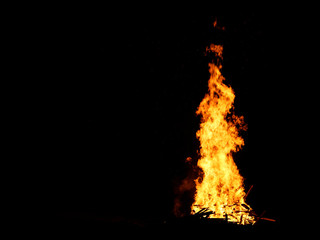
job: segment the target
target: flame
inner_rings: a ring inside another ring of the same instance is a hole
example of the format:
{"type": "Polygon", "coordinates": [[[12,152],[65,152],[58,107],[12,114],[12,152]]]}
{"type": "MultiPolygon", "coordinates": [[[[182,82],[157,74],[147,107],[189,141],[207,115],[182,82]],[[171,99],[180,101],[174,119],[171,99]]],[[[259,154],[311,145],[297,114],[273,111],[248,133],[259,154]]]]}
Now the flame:
{"type": "MultiPolygon", "coordinates": [[[[205,96],[197,109],[196,114],[201,115],[201,123],[196,135],[200,142],[200,158],[197,165],[202,169],[203,173],[196,181],[196,189],[195,200],[191,208],[193,213],[199,212],[200,210],[205,208],[210,209],[213,213],[208,217],[221,218],[226,218],[230,221],[240,224],[254,224],[254,218],[251,207],[245,203],[245,194],[243,179],[233,159],[233,153],[238,151],[244,144],[244,140],[239,134],[239,130],[246,130],[243,117],[238,117],[232,113],[235,96],[233,89],[222,82],[226,79],[221,74],[222,65],[218,62],[218,64],[209,63],[210,78],[208,84],[209,91],[205,96]]],[[[218,60],[222,60],[222,56],[223,46],[211,44],[206,50],[215,54],[218,60]]]]}

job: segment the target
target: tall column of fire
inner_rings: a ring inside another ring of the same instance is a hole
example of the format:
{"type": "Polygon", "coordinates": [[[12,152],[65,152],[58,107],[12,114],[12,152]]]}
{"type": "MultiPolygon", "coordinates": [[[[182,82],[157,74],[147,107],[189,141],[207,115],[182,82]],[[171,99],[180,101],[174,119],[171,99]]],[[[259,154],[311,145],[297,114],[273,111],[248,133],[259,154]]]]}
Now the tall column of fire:
{"type": "Polygon", "coordinates": [[[201,116],[201,121],[200,128],[197,132],[197,137],[200,142],[200,158],[197,163],[204,173],[196,180],[196,192],[191,209],[193,213],[197,212],[205,208],[209,209],[214,213],[209,217],[219,218],[223,218],[227,217],[230,221],[240,224],[254,224],[254,217],[249,214],[251,208],[245,202],[245,194],[243,179],[233,159],[233,153],[238,151],[244,144],[244,140],[239,134],[239,130],[245,130],[246,127],[244,123],[243,117],[238,117],[233,113],[235,94],[232,88],[223,83],[225,79],[221,73],[222,64],[221,66],[223,46],[211,44],[207,51],[215,55],[217,63],[209,63],[210,78],[208,82],[208,92],[203,99],[198,108],[196,113],[201,116]]]}

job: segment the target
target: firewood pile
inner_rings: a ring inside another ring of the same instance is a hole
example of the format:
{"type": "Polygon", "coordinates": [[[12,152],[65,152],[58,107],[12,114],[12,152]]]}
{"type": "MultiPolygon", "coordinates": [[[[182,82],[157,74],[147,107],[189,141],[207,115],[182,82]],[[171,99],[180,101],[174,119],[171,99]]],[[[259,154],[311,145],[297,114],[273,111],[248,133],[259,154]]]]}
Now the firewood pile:
{"type": "Polygon", "coordinates": [[[213,220],[218,221],[222,222],[224,221],[227,223],[234,223],[243,225],[248,224],[255,225],[258,221],[263,220],[272,222],[276,222],[275,221],[274,219],[264,217],[266,211],[264,211],[259,215],[254,212],[248,205],[244,204],[235,204],[230,206],[226,206],[226,212],[230,212],[224,215],[224,218],[215,218],[215,212],[214,212],[208,208],[203,208],[200,210],[191,214],[192,217],[200,220],[203,219],[215,219],[213,220]]]}

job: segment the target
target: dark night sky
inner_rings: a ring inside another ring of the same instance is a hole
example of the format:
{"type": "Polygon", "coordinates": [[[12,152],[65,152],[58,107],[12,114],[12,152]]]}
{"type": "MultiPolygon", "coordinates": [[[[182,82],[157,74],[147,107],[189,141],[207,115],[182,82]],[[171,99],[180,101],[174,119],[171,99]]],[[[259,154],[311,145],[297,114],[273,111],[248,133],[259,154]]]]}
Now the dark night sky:
{"type": "Polygon", "coordinates": [[[237,115],[243,115],[249,131],[241,133],[245,140],[245,148],[235,155],[236,162],[245,180],[246,190],[253,184],[254,188],[247,201],[259,214],[266,209],[268,217],[280,219],[283,205],[280,192],[283,185],[280,166],[284,159],[283,144],[286,135],[282,130],[285,114],[283,110],[286,104],[277,88],[277,84],[282,84],[285,68],[283,64],[287,56],[283,47],[285,43],[283,30],[287,23],[258,13],[230,15],[214,14],[210,16],[197,16],[129,15],[111,17],[100,14],[77,14],[67,17],[57,16],[48,23],[39,41],[42,47],[41,56],[47,60],[40,64],[41,88],[41,101],[37,101],[37,112],[41,112],[35,123],[40,129],[37,157],[41,169],[37,178],[36,191],[45,191],[42,195],[44,212],[49,216],[57,214],[90,212],[111,219],[117,217],[130,218],[163,219],[171,215],[176,191],[181,180],[186,177],[190,168],[184,160],[191,155],[195,160],[198,144],[195,134],[199,127],[199,117],[194,113],[207,90],[208,72],[208,57],[204,56],[206,46],[211,43],[224,44],[223,74],[236,93],[235,110],[237,115]],[[212,24],[217,16],[218,25],[225,27],[226,31],[214,30],[212,24]]]}

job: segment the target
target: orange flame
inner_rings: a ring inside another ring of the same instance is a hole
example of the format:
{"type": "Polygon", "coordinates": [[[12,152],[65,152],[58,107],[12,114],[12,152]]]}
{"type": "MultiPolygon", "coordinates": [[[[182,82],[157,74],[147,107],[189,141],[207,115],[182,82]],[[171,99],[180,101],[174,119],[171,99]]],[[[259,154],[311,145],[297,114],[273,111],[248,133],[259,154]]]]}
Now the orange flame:
{"type": "MultiPolygon", "coordinates": [[[[237,152],[244,144],[244,140],[239,134],[239,130],[246,128],[242,116],[238,117],[232,113],[235,96],[233,89],[223,83],[224,79],[221,73],[222,64],[209,63],[209,71],[211,75],[208,84],[209,93],[206,94],[199,106],[196,113],[201,116],[201,121],[200,128],[197,133],[197,137],[200,142],[200,158],[197,165],[202,169],[203,175],[196,180],[196,191],[195,200],[191,208],[194,213],[199,211],[204,208],[210,209],[213,213],[210,217],[221,218],[227,218],[231,221],[240,224],[254,224],[254,217],[249,213],[253,210],[245,203],[245,195],[243,179],[233,159],[232,153],[237,152]]],[[[222,59],[223,46],[211,44],[207,51],[215,53],[216,56],[222,59]]]]}

